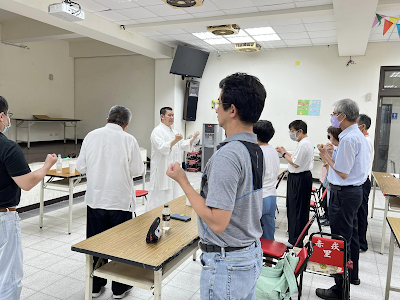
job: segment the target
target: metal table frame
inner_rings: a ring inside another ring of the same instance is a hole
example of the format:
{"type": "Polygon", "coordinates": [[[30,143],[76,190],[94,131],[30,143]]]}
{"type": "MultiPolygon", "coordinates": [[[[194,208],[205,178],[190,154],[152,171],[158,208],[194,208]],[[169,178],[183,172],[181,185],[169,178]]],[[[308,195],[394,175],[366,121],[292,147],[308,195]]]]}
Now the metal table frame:
{"type": "MultiPolygon", "coordinates": [[[[391,229],[391,233],[389,251],[388,265],[387,276],[385,294],[385,300],[388,300],[390,291],[393,291],[400,292],[400,289],[392,286],[390,285],[391,283],[392,268],[394,251],[394,247],[395,241],[399,247],[400,245],[398,239],[392,227],[391,220],[387,219],[385,219],[389,225],[391,229]]],[[[389,218],[391,219],[395,219],[399,220],[400,219],[394,218],[389,218]]]]}

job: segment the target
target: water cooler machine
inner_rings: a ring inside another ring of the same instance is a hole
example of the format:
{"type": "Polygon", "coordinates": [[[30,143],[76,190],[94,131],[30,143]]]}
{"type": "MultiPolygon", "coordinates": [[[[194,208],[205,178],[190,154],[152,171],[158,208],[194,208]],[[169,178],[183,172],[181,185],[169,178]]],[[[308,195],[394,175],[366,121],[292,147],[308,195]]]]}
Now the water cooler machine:
{"type": "Polygon", "coordinates": [[[203,172],[206,164],[211,157],[217,150],[217,146],[222,142],[223,138],[223,131],[221,127],[217,124],[203,124],[202,139],[202,150],[201,171],[203,172]]]}

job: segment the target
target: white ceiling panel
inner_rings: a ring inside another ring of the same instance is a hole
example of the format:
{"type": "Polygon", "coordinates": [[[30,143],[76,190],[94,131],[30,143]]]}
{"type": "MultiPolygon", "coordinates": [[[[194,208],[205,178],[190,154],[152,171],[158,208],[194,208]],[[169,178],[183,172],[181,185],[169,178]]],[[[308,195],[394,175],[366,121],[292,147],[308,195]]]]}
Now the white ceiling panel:
{"type": "Polygon", "coordinates": [[[181,29],[170,29],[168,30],[160,30],[158,31],[162,33],[163,34],[169,35],[180,34],[186,34],[187,32],[185,30],[181,29]]]}
{"type": "Polygon", "coordinates": [[[284,41],[270,41],[268,42],[260,42],[260,46],[261,45],[265,47],[276,48],[287,47],[287,46],[284,41]]]}
{"type": "Polygon", "coordinates": [[[260,11],[256,8],[258,7],[248,7],[244,8],[236,9],[223,10],[226,14],[230,14],[232,15],[236,14],[249,13],[259,12],[260,11]]]}
{"type": "Polygon", "coordinates": [[[284,41],[288,46],[305,45],[312,45],[312,44],[310,39],[300,39],[296,40],[284,40],[284,41]]]}
{"type": "Polygon", "coordinates": [[[303,24],[300,24],[296,25],[288,25],[276,26],[272,26],[275,31],[279,34],[280,33],[288,33],[301,32],[305,32],[306,30],[303,24]]]}
{"type": "Polygon", "coordinates": [[[327,30],[325,31],[320,31],[308,32],[309,37],[312,38],[321,38],[336,37],[337,35],[336,30],[327,30]]]}
{"type": "Polygon", "coordinates": [[[303,1],[297,1],[295,0],[295,3],[297,7],[306,7],[315,6],[331,4],[333,3],[333,0],[321,0],[303,1]]]}
{"type": "Polygon", "coordinates": [[[192,19],[195,17],[190,14],[183,14],[185,15],[181,14],[183,15],[167,16],[162,17],[169,21],[177,20],[192,19]]]}
{"type": "Polygon", "coordinates": [[[283,4],[292,3],[295,1],[291,0],[252,0],[253,4],[257,6],[263,6],[272,5],[283,4]]]}
{"type": "Polygon", "coordinates": [[[397,30],[393,32],[392,33],[390,37],[390,40],[395,40],[400,41],[400,38],[398,33],[397,30]]]}
{"type": "Polygon", "coordinates": [[[137,7],[139,6],[138,4],[132,1],[114,0],[97,0],[95,1],[111,9],[121,9],[137,7]]]}
{"type": "Polygon", "coordinates": [[[215,5],[220,9],[234,9],[239,8],[250,7],[255,6],[252,2],[251,0],[213,0],[212,1],[215,5]]]}
{"type": "Polygon", "coordinates": [[[153,23],[166,21],[165,19],[160,17],[155,17],[157,18],[150,18],[142,19],[138,19],[138,22],[141,23],[153,23]]]}
{"type": "Polygon", "coordinates": [[[126,20],[130,20],[130,18],[117,12],[111,10],[107,11],[104,11],[93,13],[103,18],[113,22],[126,20]]]}
{"type": "Polygon", "coordinates": [[[301,39],[305,39],[309,38],[309,36],[307,32],[300,32],[296,33],[285,33],[279,34],[280,38],[284,40],[301,39]]]}
{"type": "Polygon", "coordinates": [[[335,22],[326,22],[324,23],[317,23],[305,24],[307,31],[315,31],[330,30],[334,30],[336,29],[335,22]]]}
{"type": "Polygon", "coordinates": [[[334,15],[330,15],[332,16],[324,16],[314,17],[302,18],[303,23],[307,24],[309,23],[313,23],[330,22],[334,22],[335,20],[334,15]]]}
{"type": "Polygon", "coordinates": [[[272,20],[268,22],[273,26],[287,25],[291,25],[302,24],[302,20],[299,18],[295,18],[297,19],[278,20],[272,20]]]}
{"type": "Polygon", "coordinates": [[[158,17],[157,15],[146,9],[142,7],[136,7],[138,8],[134,8],[118,10],[116,11],[128,17],[131,19],[137,20],[138,19],[143,19],[154,18],[158,17]]]}
{"type": "Polygon", "coordinates": [[[330,45],[337,44],[337,38],[335,37],[330,37],[328,38],[319,38],[311,39],[312,43],[315,45],[330,45]]]}
{"type": "Polygon", "coordinates": [[[157,31],[148,31],[146,32],[137,32],[145,36],[149,36],[147,37],[161,35],[163,34],[157,31]]]}
{"type": "Polygon", "coordinates": [[[224,44],[220,45],[214,45],[213,47],[219,52],[226,52],[235,51],[235,47],[234,44],[224,44]]]}
{"type": "Polygon", "coordinates": [[[168,36],[164,35],[160,36],[154,36],[148,37],[154,40],[162,42],[165,41],[174,41],[176,40],[168,36]]]}
{"type": "Polygon", "coordinates": [[[370,41],[385,41],[389,39],[389,34],[388,34],[384,36],[381,34],[371,34],[369,40],[370,41]]]}
{"type": "Polygon", "coordinates": [[[192,14],[193,13],[199,13],[213,11],[219,10],[219,8],[210,1],[205,1],[203,5],[198,7],[185,8],[184,10],[188,13],[192,14]]]}
{"type": "Polygon", "coordinates": [[[288,3],[284,4],[274,5],[262,6],[258,6],[258,9],[261,11],[268,11],[279,10],[290,9],[295,8],[295,4],[293,3],[288,3]]]}
{"type": "Polygon", "coordinates": [[[219,10],[211,12],[196,13],[192,13],[192,15],[196,18],[200,18],[211,17],[225,15],[225,13],[223,11],[219,10]]]}
{"type": "MultiPolygon", "coordinates": [[[[377,26],[371,29],[371,34],[379,34],[377,33],[383,34],[384,26],[382,21],[382,25],[381,26],[377,26]]],[[[396,26],[394,25],[393,27],[388,30],[387,34],[392,33],[390,32],[394,32],[393,31],[396,26]]]]}
{"type": "Polygon", "coordinates": [[[205,32],[207,30],[206,27],[185,27],[184,30],[189,33],[205,32]]]}
{"type": "Polygon", "coordinates": [[[158,5],[160,4],[160,0],[134,0],[134,2],[141,6],[145,6],[158,5]]]}
{"type": "Polygon", "coordinates": [[[96,2],[91,0],[80,0],[79,3],[82,7],[83,10],[90,12],[94,12],[103,11],[108,9],[109,8],[96,2]]]}
{"type": "Polygon", "coordinates": [[[198,40],[198,38],[191,34],[187,33],[183,34],[180,34],[168,35],[172,38],[176,40],[183,41],[187,41],[198,40]]]}
{"type": "Polygon", "coordinates": [[[134,20],[125,20],[121,21],[116,21],[115,23],[119,25],[128,25],[139,24],[139,22],[134,20]]]}
{"type": "MultiPolygon", "coordinates": [[[[176,15],[187,14],[187,12],[185,10],[181,9],[176,9],[164,3],[163,4],[150,6],[146,7],[147,9],[157,15],[162,17],[165,16],[171,16],[176,15]]],[[[161,0],[159,1],[162,2],[161,0]]]]}

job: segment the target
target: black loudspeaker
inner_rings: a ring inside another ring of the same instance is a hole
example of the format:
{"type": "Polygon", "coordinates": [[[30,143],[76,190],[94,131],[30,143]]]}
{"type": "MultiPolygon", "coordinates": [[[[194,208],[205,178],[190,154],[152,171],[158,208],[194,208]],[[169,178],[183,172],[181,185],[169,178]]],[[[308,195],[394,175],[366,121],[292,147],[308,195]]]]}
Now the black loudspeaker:
{"type": "Polygon", "coordinates": [[[187,121],[195,121],[196,119],[197,105],[198,101],[199,87],[199,82],[197,81],[187,81],[186,84],[186,89],[184,101],[183,114],[183,119],[187,121]]]}

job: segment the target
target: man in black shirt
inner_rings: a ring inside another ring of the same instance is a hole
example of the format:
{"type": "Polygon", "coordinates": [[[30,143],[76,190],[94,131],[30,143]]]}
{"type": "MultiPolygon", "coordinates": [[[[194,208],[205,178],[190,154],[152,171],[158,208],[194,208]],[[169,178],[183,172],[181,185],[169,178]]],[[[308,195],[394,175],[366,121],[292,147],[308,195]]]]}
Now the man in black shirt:
{"type": "Polygon", "coordinates": [[[28,191],[41,181],[52,166],[56,163],[57,159],[55,153],[47,156],[44,166],[35,172],[31,172],[22,150],[17,143],[8,139],[4,134],[11,126],[11,114],[8,109],[8,104],[6,100],[0,96],[0,300],[15,300],[20,299],[20,294],[22,289],[23,265],[21,239],[19,217],[15,207],[20,203],[21,189],[28,191]]]}

